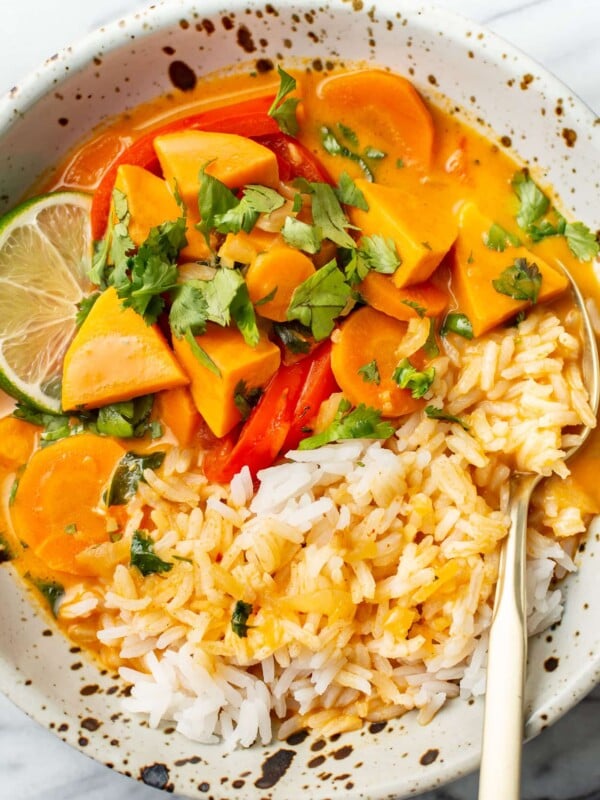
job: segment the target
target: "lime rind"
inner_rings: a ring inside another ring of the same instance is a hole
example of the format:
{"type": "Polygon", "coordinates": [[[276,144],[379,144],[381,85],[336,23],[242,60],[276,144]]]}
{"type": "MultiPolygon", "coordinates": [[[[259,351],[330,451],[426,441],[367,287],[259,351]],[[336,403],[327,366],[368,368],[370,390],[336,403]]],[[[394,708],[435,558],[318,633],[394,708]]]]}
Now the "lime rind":
{"type": "Polygon", "coordinates": [[[76,331],[75,317],[78,303],[93,289],[88,274],[91,264],[91,235],[89,221],[91,196],[77,192],[58,192],[27,201],[0,219],[0,387],[12,396],[45,411],[56,413],[61,409],[58,393],[64,355],[76,331]]]}

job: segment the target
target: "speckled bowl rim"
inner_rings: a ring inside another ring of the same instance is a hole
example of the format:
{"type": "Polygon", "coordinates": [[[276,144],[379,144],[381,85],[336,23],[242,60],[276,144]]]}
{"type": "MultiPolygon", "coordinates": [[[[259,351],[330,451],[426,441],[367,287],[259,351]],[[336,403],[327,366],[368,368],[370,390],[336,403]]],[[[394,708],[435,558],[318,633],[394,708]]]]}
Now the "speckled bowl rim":
{"type": "MultiPolygon", "coordinates": [[[[94,54],[108,54],[128,44],[133,33],[138,38],[177,24],[183,13],[188,14],[195,4],[179,0],[172,2],[161,2],[149,8],[129,14],[91,33],[75,44],[60,51],[0,99],[0,138],[11,128],[14,119],[23,115],[43,97],[60,86],[61,80],[83,68],[94,54]]],[[[479,36],[495,43],[498,50],[509,54],[523,71],[533,72],[552,95],[574,97],[572,92],[552,74],[520,50],[466,17],[431,3],[412,4],[407,0],[381,0],[375,4],[378,11],[391,16],[401,9],[402,13],[436,17],[436,28],[443,24],[450,35],[466,25],[473,31],[471,46],[476,53],[480,49],[479,36]]],[[[589,658],[570,674],[570,682],[563,692],[542,708],[538,708],[528,721],[526,731],[528,739],[555,721],[588,692],[600,679],[600,652],[589,653],[589,658]]],[[[479,757],[477,744],[451,763],[441,764],[409,792],[423,791],[451,780],[475,768],[479,757]]],[[[52,698],[48,698],[36,688],[27,695],[27,703],[13,687],[13,674],[11,666],[0,653],[0,688],[6,696],[12,699],[33,718],[45,725],[45,718],[38,712],[42,700],[52,704],[52,698]]],[[[573,102],[588,133],[591,147],[600,153],[600,132],[597,115],[576,97],[573,102]]],[[[233,0],[227,9],[222,9],[214,1],[201,8],[202,15],[214,15],[248,7],[260,7],[259,3],[233,0]]],[[[387,791],[393,792],[394,778],[385,777],[373,790],[373,797],[384,797],[387,791]]],[[[274,4],[281,9],[290,7],[311,9],[310,2],[292,2],[283,0],[274,4]]],[[[85,750],[86,754],[104,760],[102,742],[85,750]]],[[[328,6],[351,13],[351,7],[339,0],[334,0],[328,6]]],[[[76,735],[67,734],[64,739],[81,750],[76,735]]],[[[177,791],[187,791],[176,786],[177,791]]]]}

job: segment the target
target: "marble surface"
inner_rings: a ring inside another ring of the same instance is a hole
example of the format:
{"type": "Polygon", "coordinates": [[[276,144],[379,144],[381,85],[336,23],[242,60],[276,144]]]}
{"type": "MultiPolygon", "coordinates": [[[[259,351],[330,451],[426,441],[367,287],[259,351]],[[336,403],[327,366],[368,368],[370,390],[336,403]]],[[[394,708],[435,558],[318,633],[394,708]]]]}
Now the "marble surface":
{"type": "MultiPolygon", "coordinates": [[[[443,5],[483,23],[542,63],[568,85],[593,109],[600,114],[600,41],[600,0],[479,0],[437,0],[443,5]]],[[[112,772],[72,749],[29,719],[0,695],[0,798],[23,800],[149,800],[158,796],[156,791],[112,772]]],[[[78,0],[3,0],[0,32],[0,93],[5,92],[44,59],[95,27],[146,5],[142,0],[103,0],[97,3],[78,0]]],[[[522,800],[600,800],[600,687],[570,712],[524,748],[522,800]]],[[[472,800],[477,794],[477,775],[471,776],[420,796],[420,800],[472,800]]]]}

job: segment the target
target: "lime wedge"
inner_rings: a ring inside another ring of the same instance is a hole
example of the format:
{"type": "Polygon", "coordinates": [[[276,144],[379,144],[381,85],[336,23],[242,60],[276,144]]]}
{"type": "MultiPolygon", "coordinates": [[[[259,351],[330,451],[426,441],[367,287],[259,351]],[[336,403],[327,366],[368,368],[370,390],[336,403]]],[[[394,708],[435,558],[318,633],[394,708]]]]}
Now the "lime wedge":
{"type": "Polygon", "coordinates": [[[62,365],[65,352],[75,333],[77,305],[93,288],[87,274],[91,265],[91,236],[89,220],[91,196],[77,192],[58,192],[29,200],[0,219],[0,387],[12,396],[44,411],[59,412],[62,365]]]}

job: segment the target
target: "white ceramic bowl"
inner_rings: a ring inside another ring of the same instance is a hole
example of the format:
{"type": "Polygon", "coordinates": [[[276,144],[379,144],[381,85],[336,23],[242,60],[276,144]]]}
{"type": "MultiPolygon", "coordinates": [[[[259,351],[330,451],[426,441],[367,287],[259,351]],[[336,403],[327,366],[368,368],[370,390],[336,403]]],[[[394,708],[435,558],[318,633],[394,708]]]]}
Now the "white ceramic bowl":
{"type": "MultiPolygon", "coordinates": [[[[308,58],[317,70],[329,59],[366,60],[408,75],[426,96],[446,95],[449,108],[468,117],[503,147],[511,148],[559,191],[565,208],[594,228],[600,227],[597,197],[600,180],[600,131],[593,114],[538,65],[477,25],[428,5],[418,6],[409,0],[377,0],[376,5],[335,0],[318,8],[308,1],[266,3],[229,0],[227,12],[214,0],[200,3],[175,2],[155,7],[99,31],[53,59],[0,102],[0,149],[4,162],[0,180],[0,213],[16,203],[31,184],[96,124],[109,116],[172,89],[167,70],[173,58],[188,64],[197,75],[253,59],[308,58]],[[169,58],[162,49],[168,45],[174,52],[169,58]]],[[[116,677],[100,672],[55,632],[8,569],[0,570],[0,689],[35,719],[87,754],[153,786],[170,789],[191,797],[292,798],[301,791],[314,798],[402,797],[439,785],[473,769],[478,762],[483,703],[450,702],[427,727],[419,727],[413,715],[326,741],[315,735],[229,754],[219,746],[201,746],[120,713],[118,698],[123,688],[116,677]]],[[[562,623],[531,642],[527,688],[527,736],[532,736],[556,719],[587,692],[600,677],[600,599],[594,565],[600,557],[600,536],[593,532],[580,559],[580,570],[565,583],[566,607],[562,623]]]]}

